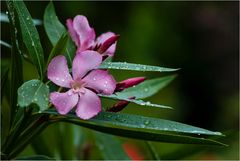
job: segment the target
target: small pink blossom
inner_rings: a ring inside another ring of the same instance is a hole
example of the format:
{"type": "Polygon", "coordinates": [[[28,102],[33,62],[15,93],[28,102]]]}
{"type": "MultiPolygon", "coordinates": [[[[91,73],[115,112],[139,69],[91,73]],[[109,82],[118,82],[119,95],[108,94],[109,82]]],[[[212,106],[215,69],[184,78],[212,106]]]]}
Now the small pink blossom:
{"type": "Polygon", "coordinates": [[[95,40],[96,35],[94,29],[90,27],[90,26],[86,17],[82,15],[76,15],[73,20],[71,19],[67,19],[67,24],[68,30],[72,39],[75,43],[77,47],[77,51],[80,52],[87,50],[93,50],[97,51],[104,56],[113,56],[115,52],[116,48],[116,42],[119,37],[119,36],[114,34],[113,32],[108,32],[104,33],[101,35],[95,40]]]}
{"type": "Polygon", "coordinates": [[[66,58],[63,56],[57,56],[53,58],[48,67],[47,75],[50,80],[57,85],[70,89],[64,93],[54,92],[50,94],[50,100],[60,114],[65,115],[76,106],[76,115],[82,119],[89,119],[98,114],[101,110],[101,102],[99,98],[96,93],[100,93],[104,94],[109,95],[113,93],[116,87],[116,82],[112,76],[106,71],[97,69],[102,61],[102,57],[98,52],[86,50],[80,54],[76,54],[72,66],[72,76],[70,75],[67,64],[66,58]]]}

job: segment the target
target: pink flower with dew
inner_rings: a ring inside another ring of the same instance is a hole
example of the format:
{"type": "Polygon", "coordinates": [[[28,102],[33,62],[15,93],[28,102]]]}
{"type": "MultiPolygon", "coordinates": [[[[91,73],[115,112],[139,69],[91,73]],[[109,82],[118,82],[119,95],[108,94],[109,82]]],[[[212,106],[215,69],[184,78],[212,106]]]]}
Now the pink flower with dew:
{"type": "Polygon", "coordinates": [[[82,119],[89,119],[93,117],[98,114],[101,110],[101,103],[100,99],[97,95],[97,93],[108,95],[112,94],[116,87],[116,82],[112,76],[106,71],[97,69],[102,61],[102,57],[98,52],[86,50],[80,54],[76,54],[72,66],[72,77],[70,74],[68,69],[67,62],[65,57],[61,55],[56,57],[52,59],[48,67],[47,73],[48,79],[60,87],[64,87],[70,89],[64,93],[54,92],[50,94],[50,100],[60,114],[65,115],[76,106],[76,115],[82,119]]]}
{"type": "Polygon", "coordinates": [[[86,17],[82,15],[76,15],[73,20],[68,18],[67,23],[68,30],[72,39],[75,43],[77,47],[77,51],[80,52],[87,50],[95,50],[97,51],[104,56],[113,56],[115,52],[116,46],[116,41],[120,37],[112,32],[108,32],[104,33],[101,35],[95,40],[96,35],[94,29],[90,27],[88,21],[86,17]]]}

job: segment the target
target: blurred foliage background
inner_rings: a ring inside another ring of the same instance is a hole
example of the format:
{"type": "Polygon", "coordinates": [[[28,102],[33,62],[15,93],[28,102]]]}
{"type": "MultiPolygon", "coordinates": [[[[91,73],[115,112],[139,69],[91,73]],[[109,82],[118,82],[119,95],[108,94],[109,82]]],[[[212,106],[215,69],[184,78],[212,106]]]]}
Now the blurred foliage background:
{"type": "MultiPolygon", "coordinates": [[[[182,68],[177,72],[178,76],[172,83],[150,99],[150,101],[174,107],[174,110],[161,110],[152,108],[142,107],[131,104],[122,112],[132,113],[173,120],[208,129],[222,132],[227,135],[221,141],[229,145],[228,147],[211,147],[192,145],[169,144],[163,143],[153,143],[161,159],[198,159],[235,160],[239,159],[239,38],[239,2],[118,2],[100,2],[66,1],[58,1],[54,3],[57,14],[63,25],[67,18],[72,18],[79,13],[88,17],[90,26],[94,27],[97,35],[108,31],[112,31],[120,35],[114,60],[176,68],[182,68]]],[[[65,132],[60,133],[56,130],[58,125],[54,125],[45,130],[41,135],[48,147],[44,153],[49,153],[50,157],[59,148],[66,152],[57,157],[63,158],[99,159],[101,157],[92,139],[91,131],[83,128],[61,124],[65,132]],[[80,154],[81,148],[85,154],[80,154]],[[81,131],[85,131],[84,135],[81,131]]],[[[135,76],[144,76],[151,78],[163,76],[163,74],[148,72],[111,71],[118,81],[135,76]]],[[[44,10],[48,3],[47,1],[37,2],[26,1],[26,4],[33,18],[43,19],[44,10]]],[[[138,151],[143,155],[144,159],[151,159],[150,155],[142,141],[130,139],[122,138],[123,143],[130,143],[134,144],[138,151]]],[[[43,26],[38,26],[41,39],[46,55],[49,54],[52,47],[44,31],[43,26]]],[[[1,23],[1,39],[10,43],[10,31],[7,23],[1,23]]],[[[25,80],[36,77],[35,71],[29,63],[24,62],[25,80]]],[[[34,150],[38,149],[41,142],[36,138],[34,143],[25,150],[22,155],[30,155],[35,153],[34,150]]],[[[1,49],[1,62],[6,63],[10,55],[10,49],[3,47],[1,49]]],[[[1,2],[1,11],[5,13],[6,9],[5,3],[1,2]]],[[[110,106],[109,102],[104,100],[105,106],[110,106]]]]}

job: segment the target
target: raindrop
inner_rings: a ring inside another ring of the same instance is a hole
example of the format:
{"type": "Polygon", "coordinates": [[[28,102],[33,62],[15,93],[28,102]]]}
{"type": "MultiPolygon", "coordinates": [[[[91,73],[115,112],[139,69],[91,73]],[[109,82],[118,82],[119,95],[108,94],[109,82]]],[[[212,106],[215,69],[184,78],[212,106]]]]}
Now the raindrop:
{"type": "Polygon", "coordinates": [[[33,41],[32,42],[32,46],[34,46],[35,45],[33,41]]]}
{"type": "Polygon", "coordinates": [[[147,125],[151,122],[147,120],[147,121],[144,122],[145,125],[147,125]]]}
{"type": "Polygon", "coordinates": [[[28,17],[25,19],[30,20],[30,18],[28,17]]]}
{"type": "Polygon", "coordinates": [[[36,98],[33,100],[36,102],[39,100],[36,98]]]}
{"type": "Polygon", "coordinates": [[[94,76],[93,80],[96,81],[96,78],[94,76]]]}
{"type": "Polygon", "coordinates": [[[162,129],[167,131],[169,129],[167,128],[162,129]]]}
{"type": "Polygon", "coordinates": [[[145,92],[149,92],[147,91],[150,89],[146,88],[144,90],[145,92]]]}
{"type": "Polygon", "coordinates": [[[63,82],[66,80],[62,79],[62,83],[63,82]]]}
{"type": "Polygon", "coordinates": [[[71,93],[73,92],[69,91],[67,92],[68,96],[71,96],[73,94],[71,93]]]}
{"type": "Polygon", "coordinates": [[[8,11],[6,11],[7,16],[8,15],[8,11]]]}
{"type": "Polygon", "coordinates": [[[60,79],[57,77],[56,80],[57,81],[60,79]]]}

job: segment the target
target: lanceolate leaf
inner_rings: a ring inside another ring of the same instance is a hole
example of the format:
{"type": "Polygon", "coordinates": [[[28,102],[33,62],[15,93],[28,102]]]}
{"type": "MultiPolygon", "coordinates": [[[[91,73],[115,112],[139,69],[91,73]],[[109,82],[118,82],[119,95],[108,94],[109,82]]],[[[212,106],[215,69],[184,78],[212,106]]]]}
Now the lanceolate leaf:
{"type": "Polygon", "coordinates": [[[171,72],[179,70],[179,69],[168,68],[155,66],[145,65],[137,64],[122,62],[103,62],[101,66],[99,67],[102,69],[112,69],[127,70],[142,71],[163,72],[171,72]]]}
{"type": "Polygon", "coordinates": [[[49,98],[49,90],[48,86],[44,84],[39,80],[31,80],[29,81],[24,83],[18,90],[18,103],[20,107],[26,107],[33,103],[37,104],[38,105],[40,109],[38,110],[42,111],[47,109],[48,108],[49,98]]]}
{"type": "Polygon", "coordinates": [[[68,34],[66,33],[62,35],[55,46],[53,48],[48,58],[48,59],[47,63],[46,68],[50,62],[52,58],[60,54],[63,54],[65,52],[66,48],[69,38],[68,34]]]}
{"type": "Polygon", "coordinates": [[[36,66],[38,70],[41,79],[43,77],[44,57],[43,50],[41,45],[39,36],[37,30],[34,25],[30,14],[27,9],[23,1],[13,1],[13,5],[16,11],[18,19],[19,19],[19,26],[20,24],[22,38],[28,53],[31,60],[36,66]]]}
{"type": "Polygon", "coordinates": [[[102,154],[104,158],[104,160],[131,160],[125,152],[123,148],[119,139],[115,136],[102,133],[98,132],[94,132],[96,139],[97,145],[101,151],[102,154]]]}
{"type": "MultiPolygon", "coordinates": [[[[59,20],[55,12],[54,6],[52,2],[50,2],[46,8],[45,10],[44,17],[44,27],[47,34],[53,46],[55,46],[63,34],[66,33],[66,30],[64,26],[59,20]]],[[[75,47],[73,42],[72,41],[68,41],[67,48],[65,52],[65,54],[67,58],[70,63],[72,62],[72,59],[75,53],[75,47]]]]}
{"type": "Polygon", "coordinates": [[[125,97],[119,96],[115,94],[110,95],[106,95],[98,94],[99,96],[111,99],[119,100],[123,100],[134,103],[139,105],[146,106],[150,106],[154,107],[165,108],[172,109],[172,107],[166,106],[164,105],[154,104],[148,101],[146,102],[142,100],[138,99],[130,99],[125,97]]]}
{"type": "Polygon", "coordinates": [[[141,99],[149,97],[155,94],[156,93],[171,82],[175,77],[175,75],[171,76],[167,76],[159,78],[152,79],[150,80],[146,80],[138,85],[134,87],[128,88],[121,92],[117,92],[116,95],[120,97],[126,98],[130,98],[134,96],[137,99],[141,99]]]}
{"type": "Polygon", "coordinates": [[[11,57],[10,76],[10,102],[11,114],[11,118],[14,118],[16,112],[15,112],[17,108],[17,91],[20,85],[22,84],[23,80],[23,76],[22,71],[23,73],[22,64],[22,58],[19,47],[20,43],[19,36],[20,28],[17,27],[16,17],[17,15],[12,1],[7,1],[7,7],[9,12],[9,16],[11,33],[11,40],[12,44],[11,53],[11,57]]]}
{"type": "Polygon", "coordinates": [[[98,131],[110,134],[127,137],[152,141],[156,141],[172,143],[200,144],[213,145],[225,145],[221,143],[213,140],[204,138],[204,136],[209,135],[216,135],[220,136],[223,135],[219,132],[214,132],[200,128],[180,123],[161,119],[146,117],[137,115],[118,113],[102,112],[94,118],[89,120],[82,120],[72,114],[69,114],[65,116],[58,115],[55,110],[48,110],[43,112],[46,113],[51,114],[57,117],[52,119],[56,120],[63,121],[72,123],[98,131]],[[197,137],[201,134],[201,138],[197,137]]]}

